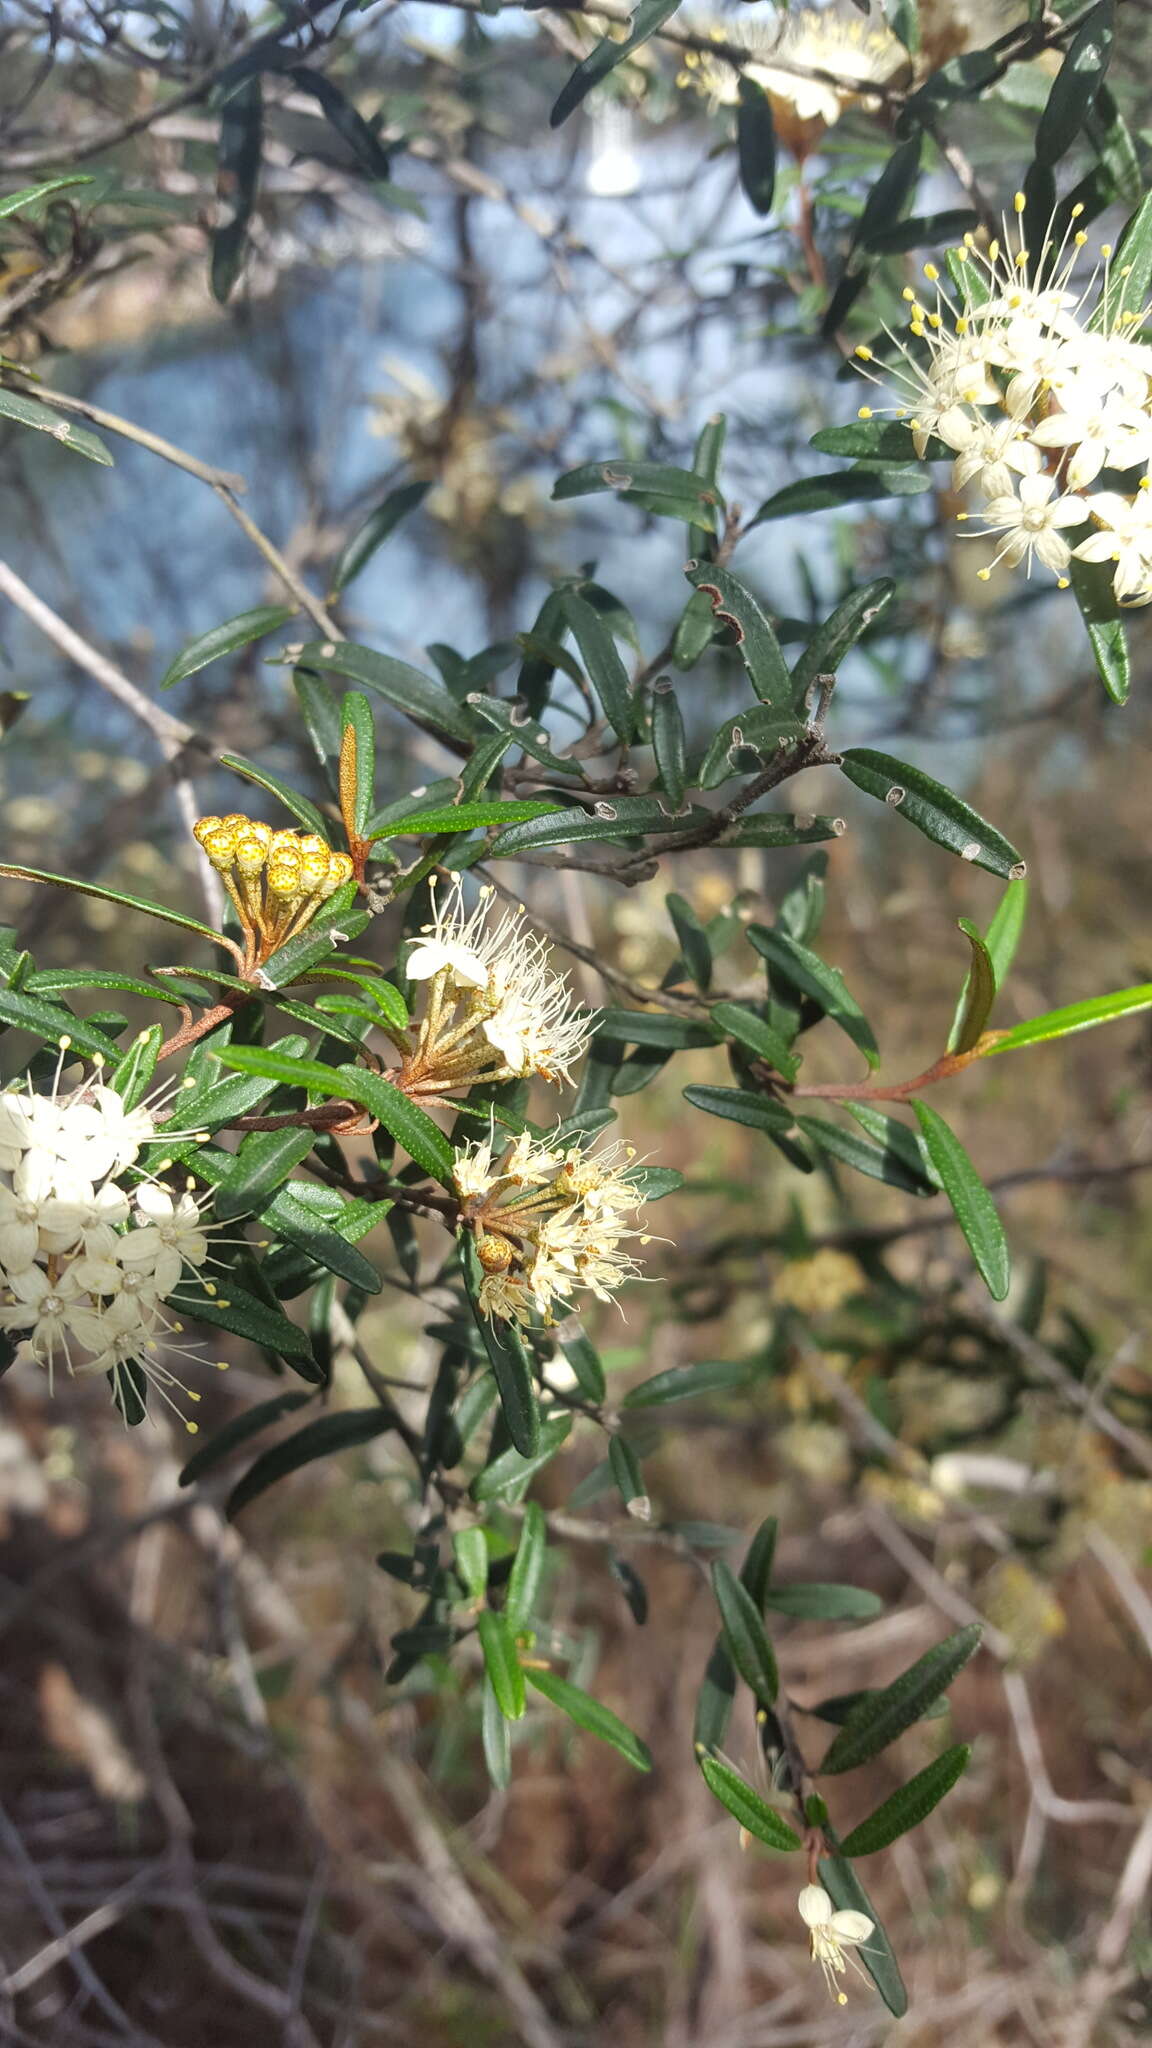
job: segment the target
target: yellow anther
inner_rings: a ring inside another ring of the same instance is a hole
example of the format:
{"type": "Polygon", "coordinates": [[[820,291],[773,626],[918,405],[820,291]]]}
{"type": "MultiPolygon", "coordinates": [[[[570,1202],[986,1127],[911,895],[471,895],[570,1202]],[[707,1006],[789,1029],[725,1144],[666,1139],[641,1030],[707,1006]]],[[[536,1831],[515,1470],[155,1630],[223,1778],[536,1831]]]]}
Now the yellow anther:
{"type": "Polygon", "coordinates": [[[1017,191],[1014,196],[1014,209],[1017,215],[1022,215],[1026,209],[1026,199],[1025,194],[1021,191],[1017,191]]]}
{"type": "Polygon", "coordinates": [[[873,410],[867,406],[861,406],[858,410],[858,418],[862,420],[870,420],[873,416],[873,410]]]}

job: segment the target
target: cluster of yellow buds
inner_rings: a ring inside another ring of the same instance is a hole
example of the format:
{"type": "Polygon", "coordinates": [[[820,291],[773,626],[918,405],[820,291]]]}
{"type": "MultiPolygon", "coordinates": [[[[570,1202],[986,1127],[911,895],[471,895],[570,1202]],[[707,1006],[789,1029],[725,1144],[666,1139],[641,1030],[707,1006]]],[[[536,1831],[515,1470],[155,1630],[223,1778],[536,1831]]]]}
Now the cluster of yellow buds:
{"type": "Polygon", "coordinates": [[[244,934],[243,974],[249,975],[291,938],[305,928],[325,902],[352,877],[353,866],[348,854],[334,852],[320,836],[288,830],[273,831],[269,826],[239,813],[225,817],[205,816],[194,827],[195,837],[230,895],[244,934]]]}

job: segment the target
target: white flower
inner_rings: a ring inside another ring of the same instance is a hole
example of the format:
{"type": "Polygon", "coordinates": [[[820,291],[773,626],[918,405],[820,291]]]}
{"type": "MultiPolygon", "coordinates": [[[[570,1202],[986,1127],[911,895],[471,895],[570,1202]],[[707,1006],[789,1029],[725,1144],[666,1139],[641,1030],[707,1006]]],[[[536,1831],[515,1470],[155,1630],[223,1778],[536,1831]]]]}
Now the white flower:
{"type": "Polygon", "coordinates": [[[70,1194],[46,1198],[39,1206],[40,1248],[47,1252],[68,1252],[80,1242],[88,1253],[106,1255],[114,1242],[117,1228],[128,1220],[131,1206],[126,1192],[110,1180],[97,1189],[81,1183],[70,1194]]]}
{"type": "Polygon", "coordinates": [[[463,904],[463,878],[458,875],[442,903],[433,902],[433,920],[409,952],[405,968],[407,979],[415,981],[429,980],[446,971],[457,984],[467,988],[482,989],[487,985],[491,958],[493,932],[488,928],[487,909],[491,890],[482,891],[480,900],[469,916],[465,914],[463,904]]]}
{"type": "MultiPolygon", "coordinates": [[[[1063,531],[1083,525],[1089,515],[1085,501],[1077,495],[1062,495],[1054,478],[1046,475],[1028,475],[1021,477],[1017,493],[994,498],[982,508],[981,516],[988,530],[1006,535],[990,567],[1006,560],[1012,567],[1024,562],[1030,574],[1033,556],[1061,577],[1071,558],[1071,549],[1063,531]]],[[[991,567],[978,572],[985,581],[991,573],[991,567]]]]}
{"type": "Polygon", "coordinates": [[[973,482],[985,497],[1008,496],[1014,491],[1014,475],[1036,474],[1041,468],[1041,455],[1031,439],[1025,438],[1016,420],[992,420],[960,407],[951,407],[937,418],[933,432],[957,453],[952,469],[953,486],[958,492],[973,482]]]}
{"type": "Polygon", "coordinates": [[[1131,501],[1117,492],[1096,493],[1086,500],[1086,509],[1102,528],[1078,544],[1074,551],[1076,558],[1090,562],[1111,562],[1115,564],[1114,587],[1117,598],[1122,603],[1141,605],[1152,601],[1152,489],[1141,487],[1131,501]]]}
{"type": "Polygon", "coordinates": [[[175,1199],[168,1190],[156,1184],[145,1184],[137,1189],[135,1196],[138,1223],[145,1224],[154,1229],[163,1247],[175,1253],[181,1263],[199,1267],[205,1263],[209,1254],[209,1238],[203,1222],[201,1205],[188,1188],[175,1199]]]}
{"type": "Polygon", "coordinates": [[[75,1319],[81,1311],[81,1293],[71,1269],[66,1269],[57,1279],[51,1279],[41,1267],[33,1265],[8,1279],[9,1302],[0,1305],[0,1328],[30,1331],[18,1348],[17,1356],[31,1359],[48,1369],[51,1381],[57,1353],[62,1352],[70,1370],[69,1334],[74,1332],[75,1319]]]}
{"type": "Polygon", "coordinates": [[[21,1271],[33,1263],[40,1244],[40,1202],[0,1186],[0,1266],[9,1274],[21,1271]]]}
{"type": "Polygon", "coordinates": [[[1104,466],[1125,470],[1152,460],[1152,417],[1118,396],[1101,400],[1095,387],[1076,378],[1063,390],[1060,410],[1052,412],[1031,427],[1031,441],[1038,447],[1069,451],[1065,479],[1072,491],[1080,491],[1095,481],[1104,466]]]}
{"type": "Polygon", "coordinates": [[[823,1887],[811,1884],[804,1887],[798,1898],[798,1910],[810,1936],[810,1953],[821,1969],[830,1994],[839,2005],[847,2004],[846,1993],[836,1984],[835,1977],[844,1975],[848,1962],[859,1972],[859,1965],[850,1951],[867,1941],[874,1930],[874,1922],[866,1915],[853,1909],[834,1910],[831,1898],[823,1887]]]}
{"type": "Polygon", "coordinates": [[[479,1306],[488,1315],[528,1323],[534,1310],[550,1324],[557,1306],[566,1312],[573,1291],[586,1289],[603,1301],[610,1300],[626,1278],[639,1271],[623,1241],[641,1236],[628,1221],[642,1205],[643,1195],[629,1174],[634,1153],[618,1143],[596,1156],[571,1148],[561,1153],[546,1143],[524,1135],[497,1161],[490,1143],[457,1155],[456,1186],[464,1201],[463,1218],[474,1232],[483,1273],[479,1306]]]}

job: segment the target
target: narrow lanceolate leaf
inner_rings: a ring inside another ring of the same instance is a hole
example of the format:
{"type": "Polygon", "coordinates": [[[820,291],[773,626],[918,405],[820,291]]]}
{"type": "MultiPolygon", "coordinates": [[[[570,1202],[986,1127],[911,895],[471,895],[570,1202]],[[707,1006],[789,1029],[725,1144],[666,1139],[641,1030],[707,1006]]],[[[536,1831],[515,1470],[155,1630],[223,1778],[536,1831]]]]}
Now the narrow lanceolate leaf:
{"type": "Polygon", "coordinates": [[[841,770],[857,787],[886,804],[936,843],[969,862],[1006,879],[1014,879],[1024,874],[1024,864],[1017,849],[998,831],[955,794],[914,766],[872,749],[849,749],[841,758],[841,770]]]}
{"type": "Polygon", "coordinates": [[[501,1713],[508,1720],[521,1719],[525,1710],[525,1680],[511,1629],[504,1614],[484,1609],[477,1618],[477,1630],[488,1678],[501,1713]]]}
{"type": "Polygon", "coordinates": [[[652,701],[650,738],[663,791],[671,810],[676,811],[683,801],[687,784],[686,737],[683,717],[672,683],[663,677],[654,684],[652,701]]]}
{"type": "Polygon", "coordinates": [[[632,1010],[611,1007],[597,1013],[595,1025],[598,1036],[628,1044],[651,1046],[671,1051],[717,1044],[719,1034],[707,1024],[664,1012],[632,1010]]]}
{"type": "Polygon", "coordinates": [[[120,1096],[127,1109],[135,1108],[147,1091],[155,1069],[164,1034],[162,1025],[156,1024],[142,1031],[109,1076],[109,1084],[120,1096]]]}
{"type": "Polygon", "coordinates": [[[408,814],[384,830],[373,833],[374,839],[469,831],[477,828],[526,822],[558,811],[556,802],[534,799],[493,799],[442,805],[408,814]]]}
{"type": "Polygon", "coordinates": [[[221,116],[218,159],[217,190],[224,217],[213,233],[210,276],[213,295],[221,304],[226,303],[242,269],[247,247],[248,229],[255,206],[262,161],[263,107],[261,78],[257,73],[248,76],[226,99],[221,116]]]}
{"type": "Polygon", "coordinates": [[[308,643],[300,652],[298,665],[301,669],[340,674],[379,696],[419,724],[460,741],[474,737],[472,722],[447,689],[440,683],[404,661],[349,642],[314,642],[308,643]]]}
{"type": "Polygon", "coordinates": [[[117,890],[15,863],[0,862],[0,875],[16,879],[48,884],[115,904],[197,933],[218,945],[222,943],[220,934],[198,920],[171,909],[117,890]]]}
{"type": "Polygon", "coordinates": [[[1042,1014],[995,1035],[985,1050],[987,1055],[997,1054],[1069,1035],[1152,1007],[1152,982],[1091,999],[1042,1014]]]}
{"type": "Polygon", "coordinates": [[[261,606],[239,614],[194,639],[173,659],[160,681],[159,689],[166,690],[218,659],[278,629],[294,616],[294,608],[282,606],[261,606]]]}
{"type": "Polygon", "coordinates": [[[755,211],[763,217],[771,212],[774,196],[777,154],[775,130],[770,99],[762,87],[742,72],[739,77],[739,102],[737,112],[737,145],[740,180],[745,194],[755,211]]]}
{"type": "Polygon", "coordinates": [[[30,210],[41,200],[69,187],[91,184],[95,182],[93,175],[72,173],[58,176],[0,198],[0,219],[30,210]]]}
{"type": "Polygon", "coordinates": [[[522,1453],[513,1445],[496,1456],[473,1480],[470,1490],[473,1499],[478,1502],[498,1501],[519,1502],[536,1473],[545,1468],[563,1447],[571,1431],[571,1416],[566,1415],[553,1418],[541,1424],[537,1449],[531,1454],[522,1453]]]}
{"type": "MultiPolygon", "coordinates": [[[[1024,877],[1009,883],[982,939],[983,950],[991,969],[994,995],[1003,986],[1016,954],[1027,908],[1029,884],[1024,877]]],[[[958,1050],[958,1036],[967,1016],[973,979],[970,971],[959,998],[948,1043],[949,1050],[958,1050]]],[[[972,939],[974,930],[962,919],[960,928],[972,939]]]]}
{"type": "Polygon", "coordinates": [[[45,432],[62,445],[103,466],[113,466],[113,458],[102,441],[88,429],[77,426],[46,405],[23,394],[0,387],[0,417],[7,417],[26,427],[45,432]]]}
{"type": "Polygon", "coordinates": [[[504,1611],[513,1630],[517,1631],[531,1620],[537,1609],[547,1555],[547,1524],[544,1511],[536,1501],[525,1505],[519,1543],[506,1587],[504,1611]]]}
{"type": "Polygon", "coordinates": [[[830,1156],[856,1171],[915,1196],[928,1197],[938,1192],[936,1186],[921,1167],[912,1164],[885,1145],[875,1143],[824,1118],[800,1116],[797,1120],[798,1127],[811,1142],[830,1156]]]}
{"type": "Polygon", "coordinates": [[[918,1118],[925,1147],[981,1275],[994,1300],[1003,1300],[1008,1292],[1011,1275],[1010,1257],[1003,1227],[993,1201],[961,1143],[937,1111],[928,1104],[914,1099],[911,1104],[918,1118]]]}
{"type": "Polygon", "coordinates": [[[565,619],[575,638],[590,681],[608,720],[620,741],[626,744],[633,738],[635,729],[635,710],[629,678],[612,634],[600,613],[577,592],[564,592],[562,603],[565,619]]]}
{"type": "Polygon", "coordinates": [[[798,708],[803,705],[817,677],[823,675],[835,675],[846,655],[862,634],[873,626],[887,611],[895,595],[896,585],[892,578],[879,578],[850,593],[823,624],[817,628],[792,670],[794,701],[798,708]]]}
{"type": "Polygon", "coordinates": [[[1105,78],[1112,47],[1114,7],[1111,0],[1104,0],[1087,16],[1066,50],[1063,62],[1051,88],[1036,131],[1034,149],[1036,163],[1050,170],[1063,158],[1082,129],[1105,78]]]}
{"type": "Polygon", "coordinates": [[[766,1094],[705,1084],[690,1084],[683,1091],[686,1100],[707,1113],[776,1135],[786,1135],[796,1130],[796,1120],[793,1111],[766,1094]]]}
{"type": "Polygon", "coordinates": [[[709,598],[716,623],[732,632],[741,659],[758,698],[785,715],[791,708],[791,686],[788,668],[772,628],[764,612],[745,585],[725,569],[710,563],[691,563],[684,569],[690,583],[709,598]]]}
{"type": "Polygon", "coordinates": [[[103,1032],[61,1007],[28,995],[0,989],[0,1025],[28,1030],[57,1048],[65,1037],[79,1050],[114,1063],[120,1059],[120,1048],[103,1032]]]}
{"type": "Polygon", "coordinates": [[[921,1823],[953,1787],[967,1766],[972,1751],[966,1744],[951,1747],[892,1795],[844,1839],[841,1846],[845,1857],[853,1858],[874,1853],[889,1846],[898,1837],[921,1823]]]}
{"type": "Polygon", "coordinates": [[[687,818],[674,821],[655,798],[617,798],[601,800],[594,812],[574,807],[553,811],[546,815],[502,830],[488,849],[491,856],[511,858],[553,846],[618,842],[622,838],[642,833],[674,831],[679,825],[694,824],[707,815],[700,810],[692,811],[687,818]]]}
{"type": "Polygon", "coordinates": [[[774,1850],[791,1851],[802,1847],[801,1838],[782,1816],[763,1799],[732,1766],[717,1757],[705,1754],[698,1757],[700,1770],[711,1791],[733,1816],[745,1832],[774,1850]]]}
{"type": "Polygon", "coordinates": [[[511,1781],[511,1751],[509,1724],[501,1712],[490,1679],[485,1674],[482,1692],[482,1746],[490,1780],[496,1790],[506,1790],[511,1781]]]}
{"type": "Polygon", "coordinates": [[[332,834],[330,824],[313,803],[261,764],[252,763],[237,755],[224,754],[220,756],[220,765],[274,795],[307,830],[330,842],[332,834]]]}
{"type": "Polygon", "coordinates": [[[348,1100],[368,1110],[430,1175],[446,1186],[450,1181],[455,1157],[450,1143],[429,1116],[389,1081],[363,1067],[344,1065],[333,1068],[316,1061],[283,1056],[272,1049],[247,1046],[230,1046],[221,1049],[220,1058],[229,1067],[293,1086],[327,1099],[348,1100]]]}
{"type": "Polygon", "coordinates": [[[730,1002],[722,1002],[712,1008],[710,1015],[714,1025],[763,1060],[786,1080],[794,1079],[800,1063],[778,1032],[744,1006],[730,1002]]]}
{"type": "Polygon", "coordinates": [[[235,1417],[199,1448],[180,1470],[179,1481],[180,1486],[192,1485],[251,1438],[315,1399],[315,1395],[295,1391],[278,1395],[235,1417]]]}
{"type": "Polygon", "coordinates": [[[926,465],[910,462],[906,464],[876,464],[800,480],[783,488],[762,504],[745,530],[749,531],[761,523],[815,511],[839,509],[849,505],[897,496],[917,495],[931,487],[932,479],[926,465]]]}
{"type": "Polygon", "coordinates": [[[847,1101],[842,1105],[854,1118],[878,1147],[891,1158],[899,1162],[908,1176],[919,1182],[926,1182],[931,1189],[938,1192],[940,1184],[921,1137],[898,1119],[879,1110],[873,1103],[847,1101]]]}
{"type": "Polygon", "coordinates": [[[713,1647],[697,1697],[694,1715],[693,1740],[698,1752],[718,1749],[725,1739],[735,1701],[736,1675],[722,1637],[718,1637],[713,1647]]]}
{"type": "Polygon", "coordinates": [[[906,1669],[891,1685],[865,1696],[837,1734],[819,1768],[820,1774],[840,1773],[856,1768],[886,1748],[925,1713],[926,1709],[939,1699],[977,1649],[981,1638],[980,1624],[972,1624],[952,1634],[906,1669]]]}
{"type": "Polygon", "coordinates": [[[1131,685],[1131,665],[1124,614],[1115,597],[1112,564],[1082,562],[1073,557],[1068,572],[1092,650],[1098,673],[1111,700],[1121,706],[1127,702],[1131,685]]]}
{"type": "Polygon", "coordinates": [[[328,74],[305,66],[292,66],[289,73],[297,88],[316,100],[331,127],[347,147],[361,170],[370,179],[384,181],[390,178],[391,170],[389,157],[377,133],[328,74]]]}
{"type": "Polygon", "coordinates": [[[625,40],[618,41],[606,35],[579,64],[559,94],[550,114],[550,125],[557,128],[605,76],[651,37],[677,10],[680,0],[640,0],[632,17],[631,32],[625,40]]]}
{"type": "Polygon", "coordinates": [[[828,1621],[873,1619],[883,1612],[884,1603],[877,1595],[866,1589],[838,1583],[809,1582],[789,1585],[773,1585],[763,1593],[761,1605],[769,1611],[796,1618],[828,1621]]]}
{"type": "Polygon", "coordinates": [[[550,1671],[527,1667],[524,1675],[531,1685],[578,1726],[613,1747],[637,1769],[647,1772],[652,1769],[652,1757],[646,1744],[612,1711],[567,1680],[550,1671]]]}
{"type": "Polygon", "coordinates": [[[642,461],[636,462],[620,457],[582,464],[558,477],[552,492],[553,501],[561,501],[606,491],[660,498],[686,499],[706,508],[714,506],[718,496],[714,480],[695,471],[664,464],[642,461]]]}
{"type": "Polygon", "coordinates": [[[1094,330],[1117,331],[1121,326],[1121,316],[1125,313],[1139,314],[1147,301],[1152,284],[1152,192],[1144,198],[1126,225],[1115,251],[1110,268],[1109,281],[1090,323],[1094,330]]]}
{"type": "Polygon", "coordinates": [[[515,1451],[524,1459],[533,1458],[541,1447],[541,1422],[530,1361],[516,1324],[489,1316],[480,1306],[480,1292],[483,1276],[472,1233],[460,1232],[458,1247],[465,1288],[487,1352],[500,1398],[501,1407],[515,1451]]]}
{"type": "Polygon", "coordinates": [[[724,1562],[720,1559],[712,1567],[712,1584],[720,1612],[725,1645],[736,1669],[760,1703],[769,1707],[775,1699],[779,1683],[775,1657],[753,1598],[724,1562]]]}
{"type": "Polygon", "coordinates": [[[256,1497],[285,1476],[318,1459],[368,1443],[394,1426],[393,1417],[387,1409],[376,1407],[371,1409],[345,1410],[320,1416],[264,1453],[241,1479],[228,1498],[225,1512],[231,1518],[256,1497]]]}
{"type": "Polygon", "coordinates": [[[873,1032],[858,1004],[848,991],[841,974],[810,949],[781,931],[757,925],[748,926],[747,937],[757,952],[802,993],[812,998],[829,1018],[839,1026],[863,1054],[870,1067],[879,1065],[879,1053],[873,1032]]]}
{"type": "Polygon", "coordinates": [[[746,1361],[715,1360],[682,1367],[667,1368],[628,1392],[620,1405],[627,1409],[654,1407],[728,1391],[746,1385],[754,1370],[746,1361]]]}
{"type": "Polygon", "coordinates": [[[341,812],[350,842],[364,839],[374,807],[375,763],[375,734],[372,710],[367,698],[361,692],[351,691],[345,695],[341,708],[342,731],[339,761],[339,785],[341,812]]]}
{"type": "Polygon", "coordinates": [[[402,521],[419,506],[431,487],[431,480],[415,480],[390,491],[349,539],[338,558],[332,574],[331,595],[338,595],[359,574],[379,548],[402,521]]]}
{"type": "Polygon", "coordinates": [[[850,1862],[837,1851],[820,1859],[818,1869],[820,1882],[828,1892],[836,1910],[851,1910],[863,1913],[873,1922],[873,1931],[867,1942],[854,1951],[890,2012],[899,2019],[908,2011],[908,1997],[896,1959],[875,1907],[850,1862]]]}
{"type": "Polygon", "coordinates": [[[967,919],[959,919],[959,927],[968,939],[971,951],[971,961],[958,1017],[949,1040],[949,1050],[962,1053],[971,1050],[983,1033],[996,996],[997,983],[994,965],[987,945],[976,927],[967,919]]]}

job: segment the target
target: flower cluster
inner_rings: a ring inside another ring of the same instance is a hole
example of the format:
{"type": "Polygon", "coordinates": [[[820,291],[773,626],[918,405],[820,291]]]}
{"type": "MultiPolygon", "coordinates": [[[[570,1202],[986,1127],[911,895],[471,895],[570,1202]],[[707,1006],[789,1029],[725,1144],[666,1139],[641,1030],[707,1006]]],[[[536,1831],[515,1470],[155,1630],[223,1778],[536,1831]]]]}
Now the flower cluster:
{"type": "MultiPolygon", "coordinates": [[[[887,374],[899,386],[917,453],[923,456],[932,437],[954,452],[953,479],[958,490],[972,484],[984,500],[978,512],[985,532],[999,537],[994,561],[979,573],[985,580],[1000,563],[1030,567],[1038,559],[1066,588],[1072,559],[1112,565],[1115,597],[1129,606],[1152,602],[1152,353],[1137,339],[1150,309],[1128,303],[1126,268],[1113,266],[1107,243],[1082,291],[1072,289],[1072,276],[1088,237],[1074,225],[1084,208],[1072,207],[1069,229],[1058,244],[1046,235],[1037,255],[1023,240],[1024,195],[1015,195],[1016,226],[982,250],[971,235],[953,254],[956,289],[947,289],[935,264],[924,266],[932,300],[907,290],[909,342],[894,335],[900,358],[887,374]],[[1113,473],[1109,487],[1094,490],[1104,471],[1113,473]]],[[[856,357],[870,365],[873,351],[861,346],[856,357]]]]}
{"type": "Polygon", "coordinates": [[[693,50],[686,51],[677,84],[700,92],[714,105],[738,103],[741,74],[760,86],[772,99],[779,139],[797,158],[805,158],[850,104],[877,104],[868,87],[886,85],[908,70],[908,54],[892,32],[847,9],[804,7],[769,25],[728,16],[713,32],[718,42],[748,50],[748,61],[738,66],[729,58],[693,50]]]}
{"type": "Polygon", "coordinates": [[[139,1414],[143,1380],[173,1409],[172,1388],[197,1401],[160,1358],[182,1326],[166,1310],[187,1265],[198,1270],[208,1258],[208,1238],[198,1199],[189,1190],[176,1195],[150,1179],[126,1189],[118,1181],[158,1133],[154,1113],[144,1105],[128,1110],[118,1093],[97,1081],[61,1095],[58,1073],[53,1095],[37,1095],[10,1088],[0,1094],[0,1330],[20,1334],[15,1358],[45,1367],[50,1386],[59,1363],[71,1374],[108,1373],[122,1413],[139,1414]]]}
{"type": "Polygon", "coordinates": [[[220,875],[237,912],[244,938],[243,971],[247,976],[308,924],[326,901],[353,875],[353,863],[346,853],[335,853],[320,836],[288,830],[273,831],[268,825],[239,813],[225,817],[205,816],[194,827],[195,836],[211,864],[220,875]]]}
{"type": "Polygon", "coordinates": [[[556,1147],[525,1134],[500,1153],[493,1140],[481,1141],[458,1151],[454,1177],[463,1223],[473,1233],[481,1269],[480,1308],[490,1316],[527,1324],[537,1312],[546,1324],[553,1323],[557,1306],[566,1314],[574,1291],[586,1290],[606,1302],[624,1279],[639,1269],[621,1244],[630,1237],[649,1242],[626,1221],[642,1207],[643,1195],[629,1172],[635,1154],[619,1143],[594,1156],[573,1147],[556,1147]]]}
{"type": "Polygon", "coordinates": [[[448,1102],[479,1084],[536,1074],[552,1082],[564,1081],[589,1040],[590,1018],[575,1011],[567,981],[550,970],[548,946],[526,929],[523,911],[510,910],[494,921],[490,916],[492,888],[485,889],[471,914],[465,911],[460,877],[434,909],[433,920],[411,948],[405,970],[409,980],[427,986],[427,997],[413,1034],[398,1039],[405,1061],[394,1078],[403,1091],[423,1104],[448,1102]]]}
{"type": "Polygon", "coordinates": [[[836,1982],[836,1977],[845,1973],[847,1962],[859,1971],[859,1966],[851,1950],[867,1942],[874,1930],[874,1922],[866,1915],[853,1909],[834,1910],[832,1901],[827,1891],[819,1885],[809,1884],[800,1892],[797,1909],[809,1933],[810,1954],[822,1971],[829,1993],[840,2006],[847,2003],[846,1995],[836,1982]]]}

